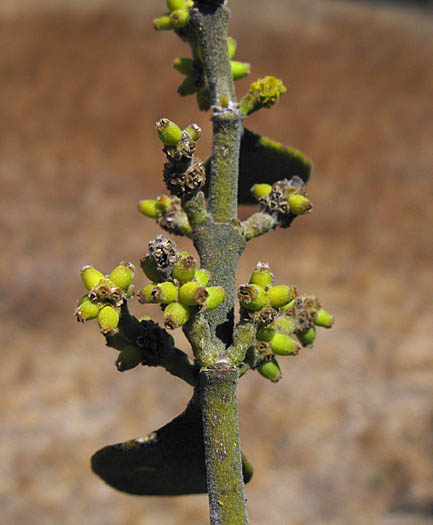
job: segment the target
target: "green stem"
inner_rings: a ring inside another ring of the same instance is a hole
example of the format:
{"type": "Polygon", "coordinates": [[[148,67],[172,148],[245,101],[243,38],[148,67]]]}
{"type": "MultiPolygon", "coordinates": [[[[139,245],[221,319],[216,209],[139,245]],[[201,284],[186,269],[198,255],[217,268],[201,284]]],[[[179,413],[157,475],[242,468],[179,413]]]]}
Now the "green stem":
{"type": "Polygon", "coordinates": [[[216,525],[243,525],[248,523],[245,501],[245,490],[243,480],[239,438],[237,396],[237,386],[238,372],[236,368],[220,368],[216,369],[202,369],[200,373],[200,389],[202,408],[205,453],[211,524],[216,525]]]}

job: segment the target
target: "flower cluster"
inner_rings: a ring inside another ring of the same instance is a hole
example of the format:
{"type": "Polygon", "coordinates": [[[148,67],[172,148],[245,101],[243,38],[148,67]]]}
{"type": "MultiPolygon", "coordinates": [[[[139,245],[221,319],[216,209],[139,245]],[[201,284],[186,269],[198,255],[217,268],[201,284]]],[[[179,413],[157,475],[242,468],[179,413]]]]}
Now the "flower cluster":
{"type": "Polygon", "coordinates": [[[153,20],[153,25],[156,30],[177,30],[181,29],[187,25],[189,21],[189,8],[193,6],[194,2],[191,0],[167,0],[167,6],[169,11],[161,16],[153,20]]]}
{"type": "Polygon", "coordinates": [[[286,89],[281,80],[278,79],[272,76],[266,76],[252,83],[250,86],[248,94],[243,97],[240,103],[240,109],[242,114],[247,116],[262,108],[266,108],[268,109],[278,102],[282,94],[286,93],[286,89]]]}
{"type": "Polygon", "coordinates": [[[165,118],[161,118],[156,124],[157,131],[160,139],[164,145],[163,150],[167,157],[168,162],[164,164],[163,176],[167,188],[171,194],[180,198],[190,196],[199,190],[204,185],[206,174],[204,165],[194,154],[196,147],[196,142],[201,134],[201,129],[196,124],[192,124],[182,131],[175,123],[165,118]]]}
{"type": "Polygon", "coordinates": [[[113,269],[109,275],[104,275],[103,273],[91,266],[84,266],[81,271],[81,276],[83,283],[88,291],[78,302],[75,312],[75,316],[79,322],[84,322],[96,318],[102,333],[106,336],[114,331],[119,322],[119,314],[120,308],[125,301],[134,294],[132,282],[135,270],[134,266],[131,262],[122,261],[117,267],[113,269]]]}
{"type": "Polygon", "coordinates": [[[150,243],[148,252],[141,262],[141,267],[151,282],[139,291],[139,301],[143,303],[158,303],[162,306],[164,313],[164,324],[166,328],[174,329],[182,326],[188,322],[192,311],[210,311],[218,307],[226,298],[226,291],[220,286],[207,286],[211,275],[206,269],[198,269],[196,260],[188,252],[177,250],[174,242],[159,234],[155,240],[150,243]]]}
{"type": "Polygon", "coordinates": [[[257,356],[257,370],[265,377],[275,382],[280,379],[281,373],[274,355],[297,355],[301,346],[312,346],[316,335],[316,326],[330,328],[334,321],[333,317],[321,307],[319,300],[313,296],[298,296],[295,286],[273,285],[273,277],[268,264],[259,262],[252,274],[249,283],[241,286],[238,290],[238,296],[241,307],[241,316],[245,319],[254,320],[258,325],[255,348],[257,356]],[[295,334],[297,340],[293,339],[295,334]]]}

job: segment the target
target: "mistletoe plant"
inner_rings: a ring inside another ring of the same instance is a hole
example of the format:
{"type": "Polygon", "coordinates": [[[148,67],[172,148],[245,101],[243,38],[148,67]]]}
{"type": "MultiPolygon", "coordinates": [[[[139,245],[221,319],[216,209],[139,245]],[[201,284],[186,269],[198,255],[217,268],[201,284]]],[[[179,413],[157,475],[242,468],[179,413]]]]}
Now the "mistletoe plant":
{"type": "Polygon", "coordinates": [[[240,377],[252,369],[274,383],[281,379],[277,358],[297,355],[301,348],[311,346],[315,340],[317,327],[330,328],[334,320],[313,295],[298,293],[294,286],[276,283],[268,263],[260,262],[253,268],[249,282],[236,289],[236,266],[248,241],[277,228],[288,228],[296,217],[309,213],[313,207],[304,189],[311,170],[311,162],[299,152],[248,130],[244,125],[246,118],[254,112],[274,105],[286,90],[281,81],[270,76],[256,80],[238,103],[233,82],[249,73],[249,64],[234,60],[237,42],[227,34],[230,13],[223,0],[167,0],[168,12],[153,21],[156,30],[172,30],[191,47],[191,57],[174,59],[174,68],[185,76],[177,90],[181,97],[195,94],[200,110],[212,112],[213,144],[211,157],[204,163],[194,154],[201,131],[198,125],[190,124],[183,129],[166,117],[155,125],[167,160],[163,168],[163,177],[169,194],[141,201],[138,206],[140,213],[154,220],[170,234],[191,238],[198,253],[199,261],[189,252],[178,250],[174,241],[162,234],[151,240],[139,265],[150,282],[134,290],[134,264],[123,261],[107,275],[91,266],[85,266],[80,273],[87,292],[78,302],[75,314],[80,322],[96,319],[107,345],[118,351],[116,366],[121,373],[141,364],[150,367],[160,366],[193,386],[192,398],[184,412],[162,428],[144,437],[103,448],[92,457],[92,469],[111,486],[128,493],[146,495],[174,495],[209,492],[211,524],[243,524],[248,522],[244,486],[252,477],[252,468],[240,449],[237,402],[237,384],[240,377]],[[136,317],[128,309],[135,296],[143,304],[161,306],[165,326],[160,326],[148,316],[136,317]],[[191,346],[191,356],[176,347],[170,332],[181,327],[191,346]],[[258,202],[259,210],[244,221],[237,219],[237,205],[258,202]],[[236,295],[240,306],[240,321],[235,323],[236,295]]]}

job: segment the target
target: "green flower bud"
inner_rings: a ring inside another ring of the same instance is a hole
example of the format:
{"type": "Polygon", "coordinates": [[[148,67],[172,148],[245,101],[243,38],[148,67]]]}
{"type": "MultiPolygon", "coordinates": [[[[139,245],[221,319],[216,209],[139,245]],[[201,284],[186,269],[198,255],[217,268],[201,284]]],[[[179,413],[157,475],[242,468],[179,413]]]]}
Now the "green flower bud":
{"type": "Polygon", "coordinates": [[[276,333],[270,342],[270,345],[273,352],[278,355],[296,355],[299,351],[299,344],[291,337],[287,335],[280,333],[276,333]]]}
{"type": "Polygon", "coordinates": [[[280,285],[272,287],[268,290],[268,294],[269,300],[271,304],[274,308],[280,308],[288,303],[293,300],[296,296],[296,288],[292,286],[280,285]]]}
{"type": "Polygon", "coordinates": [[[286,316],[279,316],[273,324],[277,332],[289,335],[295,332],[297,325],[296,321],[294,318],[286,316]]]}
{"type": "Polygon", "coordinates": [[[257,285],[265,289],[272,286],[273,280],[273,275],[268,264],[259,262],[251,275],[250,279],[250,283],[257,285]]]}
{"type": "Polygon", "coordinates": [[[149,256],[147,256],[140,260],[140,265],[142,269],[145,274],[150,280],[155,282],[159,282],[161,278],[159,272],[158,272],[156,264],[153,258],[149,256]]]}
{"type": "Polygon", "coordinates": [[[241,306],[248,310],[257,311],[262,309],[268,302],[267,294],[263,288],[259,286],[252,284],[248,284],[246,285],[241,285],[238,290],[238,298],[241,306]]]}
{"type": "Polygon", "coordinates": [[[165,195],[157,196],[156,207],[158,211],[159,212],[163,214],[167,212],[171,205],[173,201],[169,196],[165,195]]]}
{"type": "Polygon", "coordinates": [[[185,78],[179,86],[178,85],[177,92],[178,92],[180,96],[184,97],[196,93],[198,89],[193,76],[189,75],[185,77],[185,78]]]}
{"type": "Polygon", "coordinates": [[[314,326],[312,326],[304,332],[301,332],[296,334],[303,347],[309,346],[312,346],[316,337],[316,330],[314,326]]]}
{"type": "Polygon", "coordinates": [[[314,320],[314,324],[325,328],[330,328],[333,326],[334,322],[334,317],[321,307],[317,312],[317,316],[314,320]]]}
{"type": "Polygon", "coordinates": [[[197,268],[197,264],[192,254],[182,258],[173,268],[172,277],[177,280],[181,283],[185,283],[193,279],[197,268]]]}
{"type": "Polygon", "coordinates": [[[126,261],[122,261],[117,267],[113,269],[109,276],[109,278],[112,282],[123,290],[127,291],[131,284],[134,277],[135,269],[134,265],[131,263],[126,261]]]}
{"type": "Polygon", "coordinates": [[[189,16],[189,11],[186,9],[178,9],[174,11],[173,11],[170,16],[170,20],[172,25],[175,29],[180,29],[184,27],[188,24],[190,15],[189,16]]]}
{"type": "Polygon", "coordinates": [[[193,123],[188,126],[184,131],[186,133],[190,136],[193,141],[197,141],[200,137],[202,132],[201,128],[196,124],[193,123]]]}
{"type": "Polygon", "coordinates": [[[191,281],[182,285],[179,290],[179,302],[185,305],[190,306],[195,306],[200,305],[205,303],[207,298],[208,298],[209,294],[206,288],[196,281],[191,281]]]}
{"type": "Polygon", "coordinates": [[[141,352],[137,347],[132,345],[128,345],[120,351],[119,355],[115,363],[118,370],[122,372],[136,367],[138,365],[143,361],[143,356],[141,352]]]}
{"type": "Polygon", "coordinates": [[[186,9],[186,4],[185,0],[166,0],[167,6],[167,7],[170,11],[174,11],[180,9],[186,9]]]}
{"type": "Polygon", "coordinates": [[[219,286],[211,287],[206,288],[209,295],[204,304],[204,311],[211,311],[218,307],[226,298],[227,294],[224,288],[219,286]]]}
{"type": "Polygon", "coordinates": [[[231,68],[233,79],[234,81],[239,80],[243,78],[249,74],[250,72],[250,65],[251,64],[237,61],[231,61],[231,68]]]}
{"type": "Polygon", "coordinates": [[[154,296],[153,294],[153,290],[157,287],[158,283],[149,283],[149,284],[142,288],[143,289],[139,292],[139,296],[138,299],[140,303],[156,303],[158,302],[154,296]]]}
{"type": "Polygon", "coordinates": [[[264,377],[269,380],[276,383],[280,380],[282,376],[280,368],[275,358],[271,358],[271,359],[264,362],[257,367],[257,371],[264,377]]]}
{"type": "Polygon", "coordinates": [[[257,333],[256,339],[260,341],[270,342],[272,339],[276,334],[276,329],[272,326],[266,326],[268,327],[261,328],[257,333]]]}
{"type": "Polygon", "coordinates": [[[141,213],[147,217],[154,219],[158,218],[159,214],[159,213],[156,200],[141,200],[138,204],[138,209],[141,213]]]}
{"type": "Polygon", "coordinates": [[[170,14],[165,14],[153,20],[153,25],[155,29],[159,31],[162,30],[171,30],[174,28],[170,17],[170,14]]]}
{"type": "Polygon", "coordinates": [[[272,186],[268,184],[263,183],[261,184],[256,184],[251,188],[251,192],[255,199],[259,200],[262,197],[266,196],[270,194],[272,190],[272,186]]]}
{"type": "Polygon", "coordinates": [[[151,296],[155,299],[155,301],[162,304],[166,304],[171,303],[178,300],[178,287],[174,283],[167,281],[169,282],[164,282],[159,284],[153,288],[151,292],[151,296]]]}
{"type": "Polygon", "coordinates": [[[105,278],[104,274],[97,270],[91,266],[84,266],[81,270],[81,277],[84,285],[86,289],[90,290],[99,283],[100,280],[105,278]]]}
{"type": "Polygon", "coordinates": [[[194,65],[194,60],[190,58],[176,58],[173,63],[173,65],[174,69],[175,69],[182,74],[187,75],[191,75],[193,71],[194,65]]]}
{"type": "Polygon", "coordinates": [[[236,51],[237,45],[237,43],[235,39],[229,36],[227,40],[228,46],[230,60],[231,59],[234,57],[236,51]]]}
{"type": "Polygon", "coordinates": [[[201,285],[206,287],[210,279],[210,273],[208,270],[204,269],[199,269],[195,271],[194,280],[201,284],[201,285]]]}
{"type": "Polygon", "coordinates": [[[118,325],[119,321],[119,315],[117,311],[114,307],[110,306],[104,306],[99,312],[97,318],[98,324],[103,334],[108,334],[112,332],[118,325]]]}
{"type": "Polygon", "coordinates": [[[74,313],[78,322],[84,322],[96,318],[98,315],[100,308],[97,304],[93,303],[87,295],[84,295],[79,301],[76,309],[74,313]]]}
{"type": "Polygon", "coordinates": [[[308,212],[312,209],[312,204],[308,198],[302,195],[298,194],[292,194],[288,199],[289,206],[290,208],[290,212],[295,215],[300,215],[304,214],[308,212]]]}
{"type": "Polygon", "coordinates": [[[173,122],[166,118],[162,118],[156,123],[156,127],[158,135],[162,143],[167,146],[174,146],[178,144],[182,137],[182,130],[173,122]]]}
{"type": "Polygon", "coordinates": [[[168,304],[164,311],[164,324],[166,328],[175,329],[182,326],[186,324],[189,319],[190,315],[190,311],[189,307],[185,305],[178,302],[175,302],[168,304]]]}

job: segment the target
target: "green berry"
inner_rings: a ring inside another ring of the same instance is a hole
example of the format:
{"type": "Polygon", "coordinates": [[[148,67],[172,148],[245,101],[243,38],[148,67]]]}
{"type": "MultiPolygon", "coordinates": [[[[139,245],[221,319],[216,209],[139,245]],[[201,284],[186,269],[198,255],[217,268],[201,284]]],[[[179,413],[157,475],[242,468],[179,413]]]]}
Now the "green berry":
{"type": "Polygon", "coordinates": [[[118,370],[122,372],[136,367],[138,365],[143,361],[143,356],[141,352],[137,347],[132,345],[129,345],[121,350],[115,363],[118,370]]]}
{"type": "Polygon", "coordinates": [[[268,302],[267,294],[263,288],[259,286],[252,284],[245,285],[240,285],[238,292],[238,298],[241,306],[249,310],[254,311],[258,311],[262,309],[268,302]]]}
{"type": "Polygon", "coordinates": [[[257,333],[256,339],[260,341],[270,342],[275,335],[276,333],[276,329],[272,326],[266,326],[268,327],[261,328],[257,333]]]}
{"type": "Polygon", "coordinates": [[[250,64],[242,62],[236,61],[231,61],[231,68],[233,79],[234,81],[239,80],[243,78],[249,74],[250,72],[250,64]]]}
{"type": "Polygon", "coordinates": [[[268,184],[262,183],[260,184],[256,184],[251,188],[251,192],[255,199],[257,200],[270,194],[272,190],[272,186],[268,184]]]}
{"type": "Polygon", "coordinates": [[[317,316],[314,320],[314,324],[325,328],[331,328],[333,325],[334,321],[334,317],[321,307],[317,312],[317,316]]]}
{"type": "Polygon", "coordinates": [[[237,43],[235,39],[229,36],[227,40],[229,53],[229,57],[231,60],[234,56],[236,51],[237,45],[237,43]]]}
{"type": "Polygon", "coordinates": [[[202,130],[201,129],[197,124],[193,123],[188,126],[184,131],[186,133],[190,136],[193,141],[197,141],[200,138],[202,130]]]}
{"type": "Polygon", "coordinates": [[[256,268],[251,275],[250,280],[250,284],[254,284],[266,289],[272,285],[273,281],[273,275],[267,263],[263,263],[259,262],[256,267],[256,268]]]}
{"type": "Polygon", "coordinates": [[[287,304],[291,301],[296,297],[296,288],[292,286],[279,285],[273,287],[268,290],[268,296],[272,307],[276,308],[280,308],[287,304]]]}
{"type": "Polygon", "coordinates": [[[280,355],[296,355],[299,351],[299,344],[291,337],[287,335],[280,333],[276,333],[270,342],[271,349],[275,354],[280,355]]]}
{"type": "Polygon", "coordinates": [[[185,0],[166,0],[167,8],[171,11],[172,11],[180,9],[186,9],[186,4],[185,0]]]}
{"type": "Polygon", "coordinates": [[[153,290],[157,287],[158,283],[150,283],[145,286],[142,289],[139,293],[139,297],[138,299],[140,303],[156,303],[158,302],[154,296],[153,294],[153,290]]]}
{"type": "Polygon", "coordinates": [[[158,205],[157,207],[158,202],[155,200],[141,200],[138,204],[138,209],[141,213],[147,217],[154,219],[158,218],[159,214],[158,205]]]}
{"type": "Polygon", "coordinates": [[[159,31],[162,30],[170,30],[174,29],[171,19],[170,14],[165,14],[153,20],[153,25],[155,29],[159,31]]]}
{"type": "Polygon", "coordinates": [[[79,301],[76,309],[74,314],[79,322],[84,322],[96,318],[98,315],[100,308],[97,304],[93,303],[87,295],[84,295],[79,301]]]}
{"type": "Polygon", "coordinates": [[[172,25],[175,29],[180,29],[184,27],[188,24],[190,16],[189,14],[189,10],[185,9],[178,9],[174,11],[173,10],[170,16],[170,20],[172,25]]]}
{"type": "Polygon", "coordinates": [[[194,280],[201,284],[203,286],[207,286],[208,283],[210,279],[210,273],[208,270],[204,269],[200,269],[195,271],[194,280]]]}
{"type": "Polygon", "coordinates": [[[197,264],[192,254],[187,256],[182,258],[173,268],[172,277],[177,280],[182,284],[192,280],[196,272],[197,264]]]}
{"type": "Polygon", "coordinates": [[[303,332],[298,333],[296,334],[300,342],[304,347],[308,346],[312,346],[316,337],[316,330],[314,326],[311,326],[310,328],[303,332]]]}
{"type": "Polygon", "coordinates": [[[291,317],[287,316],[279,316],[273,324],[277,332],[282,333],[289,335],[295,332],[297,324],[295,319],[291,317]]]}
{"type": "Polygon", "coordinates": [[[177,90],[178,94],[183,97],[191,95],[197,92],[197,88],[198,89],[193,76],[188,74],[178,87],[177,90]]]}
{"type": "Polygon", "coordinates": [[[179,72],[184,75],[188,75],[192,74],[194,66],[194,60],[190,58],[176,58],[173,63],[173,67],[179,72]]]}
{"type": "Polygon", "coordinates": [[[182,137],[182,130],[173,122],[166,118],[162,118],[156,123],[156,127],[158,135],[162,143],[167,146],[174,146],[178,144],[182,137]]]}
{"type": "Polygon", "coordinates": [[[282,374],[280,368],[276,359],[272,358],[264,362],[257,367],[257,371],[264,377],[269,380],[273,382],[278,382],[281,378],[282,374]]]}
{"type": "Polygon", "coordinates": [[[155,299],[155,301],[162,304],[166,304],[171,303],[178,300],[178,288],[173,282],[167,281],[169,282],[164,282],[159,284],[153,288],[151,292],[151,296],[155,299]]]}
{"type": "Polygon", "coordinates": [[[104,274],[97,270],[91,266],[84,266],[81,270],[81,276],[84,286],[89,290],[90,290],[99,283],[100,280],[105,278],[104,274]]]}
{"type": "Polygon", "coordinates": [[[205,311],[211,311],[218,307],[226,298],[227,294],[224,288],[219,286],[211,287],[206,288],[209,295],[204,304],[205,311]]]}
{"type": "Polygon", "coordinates": [[[119,315],[117,311],[114,307],[110,306],[104,306],[99,312],[97,318],[98,324],[103,334],[108,334],[112,332],[118,326],[119,320],[119,315]]]}
{"type": "Polygon", "coordinates": [[[149,256],[147,256],[140,260],[140,265],[142,269],[145,274],[150,280],[155,282],[159,282],[161,278],[159,272],[158,272],[156,264],[153,258],[149,256]]]}
{"type": "Polygon", "coordinates": [[[179,302],[174,302],[169,304],[168,304],[164,311],[164,324],[166,328],[175,329],[182,326],[188,322],[190,315],[190,311],[189,307],[179,302]]]}
{"type": "Polygon", "coordinates": [[[195,306],[200,305],[205,303],[207,298],[208,298],[209,294],[206,288],[196,281],[191,281],[182,285],[179,290],[179,302],[187,306],[195,306]]]}
{"type": "Polygon", "coordinates": [[[120,287],[124,291],[128,290],[128,289],[131,284],[134,277],[135,268],[133,264],[126,261],[122,261],[117,267],[113,269],[109,276],[109,278],[116,286],[120,287]]]}
{"type": "Polygon", "coordinates": [[[295,215],[302,215],[308,212],[312,209],[312,205],[309,199],[303,195],[297,194],[292,194],[288,199],[288,203],[290,208],[290,212],[295,215]]]}
{"type": "Polygon", "coordinates": [[[168,211],[173,201],[169,196],[165,195],[162,195],[157,197],[156,206],[158,212],[164,214],[168,211]]]}

